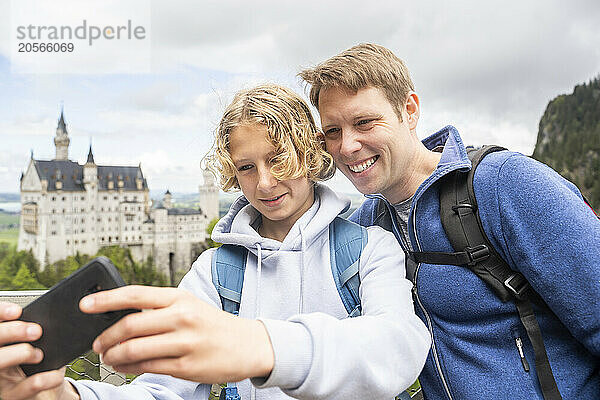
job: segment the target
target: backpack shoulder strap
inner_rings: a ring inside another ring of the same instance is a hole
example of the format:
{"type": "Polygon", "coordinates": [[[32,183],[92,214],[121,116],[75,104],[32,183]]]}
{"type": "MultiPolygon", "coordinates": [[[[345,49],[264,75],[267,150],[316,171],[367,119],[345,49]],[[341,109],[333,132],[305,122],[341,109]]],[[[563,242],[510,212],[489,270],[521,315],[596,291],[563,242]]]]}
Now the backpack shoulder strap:
{"type": "Polygon", "coordinates": [[[336,217],[329,227],[330,257],[330,262],[336,287],[344,305],[350,317],[361,315],[361,308],[359,292],[360,283],[359,268],[359,263],[361,254],[367,242],[367,229],[357,224],[339,217],[336,217]]]}
{"type": "Polygon", "coordinates": [[[245,247],[225,244],[218,248],[212,258],[212,281],[221,299],[222,307],[223,310],[238,316],[240,304],[248,250],[245,247]]]}
{"type": "Polygon", "coordinates": [[[473,166],[467,173],[456,171],[445,180],[440,188],[440,214],[442,224],[451,243],[455,250],[465,249],[463,251],[474,256],[466,266],[488,284],[502,301],[512,300],[515,304],[521,321],[526,331],[534,351],[536,370],[541,389],[545,400],[562,400],[555,381],[544,344],[541,331],[533,310],[532,301],[541,302],[541,298],[535,292],[522,274],[512,269],[498,253],[485,233],[478,210],[473,184],[475,172],[482,159],[488,154],[505,149],[498,146],[485,146],[481,148],[470,150],[468,154],[473,166]]]}

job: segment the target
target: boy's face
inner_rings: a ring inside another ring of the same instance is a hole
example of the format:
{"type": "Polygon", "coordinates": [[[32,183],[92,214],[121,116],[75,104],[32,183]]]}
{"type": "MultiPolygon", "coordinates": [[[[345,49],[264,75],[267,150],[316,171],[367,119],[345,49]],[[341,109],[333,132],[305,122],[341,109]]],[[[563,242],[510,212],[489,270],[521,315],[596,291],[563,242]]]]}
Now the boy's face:
{"type": "Polygon", "coordinates": [[[344,88],[334,87],[321,91],[319,98],[319,110],[327,151],[333,156],[336,166],[353,184],[363,194],[380,193],[393,203],[403,200],[396,198],[400,188],[410,179],[410,167],[414,160],[418,140],[411,130],[415,128],[418,117],[418,96],[411,97],[401,109],[402,123],[381,89],[373,87],[367,87],[354,92],[344,88]]]}
{"type": "Polygon", "coordinates": [[[268,141],[267,130],[265,126],[260,124],[238,126],[230,133],[229,144],[230,154],[236,168],[236,178],[243,193],[253,207],[257,209],[263,216],[263,225],[274,223],[289,230],[300,216],[310,208],[314,200],[313,184],[305,177],[279,181],[271,174],[272,160],[276,155],[274,146],[268,141]]]}

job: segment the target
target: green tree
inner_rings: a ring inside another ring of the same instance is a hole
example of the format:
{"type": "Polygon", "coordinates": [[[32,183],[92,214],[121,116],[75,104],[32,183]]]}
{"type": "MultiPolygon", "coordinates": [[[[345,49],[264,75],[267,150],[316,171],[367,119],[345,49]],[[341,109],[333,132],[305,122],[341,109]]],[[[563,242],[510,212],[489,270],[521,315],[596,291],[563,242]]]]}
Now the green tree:
{"type": "Polygon", "coordinates": [[[31,273],[28,267],[25,263],[21,263],[17,273],[12,281],[11,285],[13,290],[41,289],[44,289],[44,286],[39,283],[31,273]]]}
{"type": "Polygon", "coordinates": [[[57,261],[49,265],[42,271],[38,272],[38,281],[47,287],[51,287],[65,278],[85,264],[91,257],[77,253],[75,256],[70,256],[65,259],[57,261]]]}
{"type": "Polygon", "coordinates": [[[208,238],[206,241],[209,247],[220,247],[222,243],[218,243],[212,240],[210,237],[215,226],[219,219],[218,217],[217,217],[212,220],[211,220],[206,229],[207,234],[208,238]]]}
{"type": "Polygon", "coordinates": [[[119,271],[125,282],[129,284],[137,284],[161,286],[167,285],[167,279],[163,274],[156,270],[152,257],[147,258],[143,263],[137,263],[133,258],[130,249],[117,246],[108,246],[100,249],[95,256],[104,256],[108,257],[119,271]]]}

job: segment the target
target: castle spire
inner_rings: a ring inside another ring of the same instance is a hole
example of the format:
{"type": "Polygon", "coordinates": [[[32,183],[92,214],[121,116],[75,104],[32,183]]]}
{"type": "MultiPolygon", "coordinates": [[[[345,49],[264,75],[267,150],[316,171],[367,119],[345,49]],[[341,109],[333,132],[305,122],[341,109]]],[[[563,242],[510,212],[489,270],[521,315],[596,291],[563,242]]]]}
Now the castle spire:
{"type": "Polygon", "coordinates": [[[95,164],[93,155],[91,143],[89,149],[89,150],[87,158],[87,162],[85,163],[91,164],[95,164]]]}
{"type": "Polygon", "coordinates": [[[56,148],[56,160],[68,160],[68,149],[70,141],[67,130],[66,125],[64,118],[64,111],[65,110],[61,109],[61,114],[58,123],[56,131],[56,135],[54,141],[56,148]]]}

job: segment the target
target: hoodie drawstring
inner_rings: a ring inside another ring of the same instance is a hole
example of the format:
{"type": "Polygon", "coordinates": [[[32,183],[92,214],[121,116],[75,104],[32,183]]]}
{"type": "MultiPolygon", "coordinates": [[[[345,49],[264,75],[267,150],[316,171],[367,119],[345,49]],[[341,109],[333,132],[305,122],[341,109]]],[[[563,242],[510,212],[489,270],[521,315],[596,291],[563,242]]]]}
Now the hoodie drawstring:
{"type": "Polygon", "coordinates": [[[257,248],[257,280],[255,298],[255,318],[259,318],[261,310],[260,309],[260,293],[261,283],[262,261],[262,250],[261,245],[258,243],[256,244],[257,248]]]}
{"type": "MultiPolygon", "coordinates": [[[[260,316],[260,290],[261,284],[262,262],[262,250],[261,245],[257,242],[257,278],[255,298],[255,310],[254,317],[257,318],[260,316]]],[[[251,384],[251,400],[256,400],[256,388],[251,384]]]]}
{"type": "Polygon", "coordinates": [[[304,283],[305,267],[304,256],[306,248],[305,236],[304,235],[303,228],[299,227],[300,234],[301,240],[301,252],[300,250],[301,258],[300,283],[299,309],[297,313],[301,314],[303,310],[303,291],[304,283]]]}

